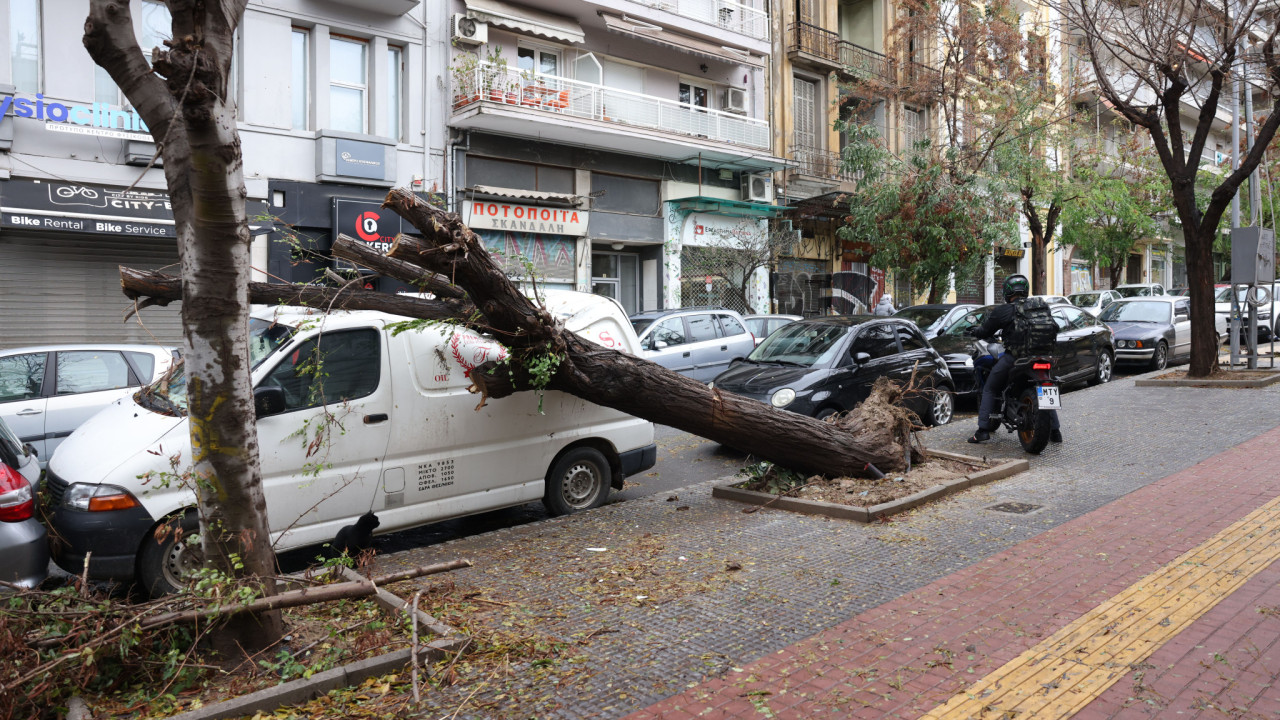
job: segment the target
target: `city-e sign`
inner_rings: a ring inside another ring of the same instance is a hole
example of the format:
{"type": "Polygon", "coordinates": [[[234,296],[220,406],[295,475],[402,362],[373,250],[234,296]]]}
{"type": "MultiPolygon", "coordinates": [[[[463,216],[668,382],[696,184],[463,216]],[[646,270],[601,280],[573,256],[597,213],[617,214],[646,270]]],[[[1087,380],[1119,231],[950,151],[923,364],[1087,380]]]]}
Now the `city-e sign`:
{"type": "Polygon", "coordinates": [[[149,130],[140,116],[135,112],[112,108],[109,104],[96,102],[91,105],[70,105],[45,100],[43,94],[38,94],[33,98],[15,96],[0,96],[0,119],[11,114],[16,117],[43,120],[47,129],[52,131],[127,139],[150,140],[149,130]]]}

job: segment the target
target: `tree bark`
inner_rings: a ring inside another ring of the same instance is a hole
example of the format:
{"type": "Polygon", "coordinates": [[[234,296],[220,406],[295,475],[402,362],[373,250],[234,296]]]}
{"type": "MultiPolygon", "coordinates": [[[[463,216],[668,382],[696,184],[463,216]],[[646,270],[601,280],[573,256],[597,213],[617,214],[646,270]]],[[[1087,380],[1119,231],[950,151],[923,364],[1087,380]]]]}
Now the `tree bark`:
{"type": "MultiPolygon", "coordinates": [[[[233,575],[258,579],[263,595],[274,595],[275,557],[270,545],[265,500],[259,471],[257,438],[245,340],[248,336],[249,232],[234,98],[228,98],[234,34],[248,0],[207,3],[194,0],[168,0],[173,39],[148,62],[138,46],[128,0],[91,0],[82,41],[92,58],[109,73],[142,117],[159,146],[174,219],[183,278],[182,312],[192,453],[190,470],[196,485],[205,562],[233,575]]],[[[283,633],[278,611],[238,616],[214,635],[215,648],[226,652],[251,651],[273,644],[283,633]]]]}
{"type": "MultiPolygon", "coordinates": [[[[475,235],[455,216],[428,204],[405,189],[391,190],[385,204],[418,228],[424,239],[400,235],[393,244],[389,255],[450,277],[477,303],[495,337],[510,347],[517,358],[550,352],[563,358],[547,386],[651,421],[672,426],[730,446],[744,448],[763,459],[803,473],[848,476],[866,475],[866,463],[894,472],[906,467],[903,446],[873,442],[836,430],[829,424],[718,390],[647,361],[590,343],[567,331],[544,310],[529,300],[506,276],[475,235]]],[[[513,362],[500,372],[473,373],[479,389],[494,398],[529,387],[523,372],[512,383],[508,369],[520,366],[513,362]]]]}

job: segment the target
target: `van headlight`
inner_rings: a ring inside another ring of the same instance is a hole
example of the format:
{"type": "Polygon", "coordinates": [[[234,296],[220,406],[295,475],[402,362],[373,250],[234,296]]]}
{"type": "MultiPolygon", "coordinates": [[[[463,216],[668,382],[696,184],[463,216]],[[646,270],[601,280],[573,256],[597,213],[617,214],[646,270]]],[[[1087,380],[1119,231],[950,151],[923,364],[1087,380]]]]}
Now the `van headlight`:
{"type": "Polygon", "coordinates": [[[79,483],[69,485],[63,496],[63,505],[70,508],[92,512],[128,509],[141,506],[134,496],[126,490],[117,486],[79,483]]]}
{"type": "Polygon", "coordinates": [[[795,391],[789,388],[785,388],[775,392],[770,399],[771,405],[777,408],[783,408],[792,402],[795,398],[795,391]]]}

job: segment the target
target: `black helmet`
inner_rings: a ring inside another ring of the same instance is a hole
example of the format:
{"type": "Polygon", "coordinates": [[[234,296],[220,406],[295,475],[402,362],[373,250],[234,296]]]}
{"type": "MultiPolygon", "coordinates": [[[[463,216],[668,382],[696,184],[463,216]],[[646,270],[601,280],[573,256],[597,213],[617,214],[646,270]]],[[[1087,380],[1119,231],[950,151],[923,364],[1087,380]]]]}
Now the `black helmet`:
{"type": "Polygon", "coordinates": [[[1030,285],[1028,278],[1020,274],[1014,274],[1006,277],[1003,282],[1003,294],[1006,302],[1011,302],[1018,297],[1026,297],[1029,295],[1030,285]]]}

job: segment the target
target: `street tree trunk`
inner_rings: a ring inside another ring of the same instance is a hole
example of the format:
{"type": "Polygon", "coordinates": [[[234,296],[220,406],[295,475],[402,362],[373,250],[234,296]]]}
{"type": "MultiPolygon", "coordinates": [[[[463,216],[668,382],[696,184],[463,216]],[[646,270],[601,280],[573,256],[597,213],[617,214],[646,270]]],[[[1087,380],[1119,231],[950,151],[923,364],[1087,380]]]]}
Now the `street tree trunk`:
{"type": "MultiPolygon", "coordinates": [[[[483,364],[471,373],[477,389],[486,399],[502,397],[533,386],[519,360],[551,353],[561,358],[545,389],[557,390],[658,423],[669,425],[730,446],[746,450],[758,457],[803,473],[836,476],[866,476],[868,462],[885,471],[905,469],[907,452],[917,455],[902,439],[877,434],[855,435],[838,430],[830,424],[721,391],[637,357],[587,342],[567,330],[512,283],[487,251],[481,240],[454,215],[432,206],[405,189],[392,190],[385,204],[416,227],[424,239],[399,235],[388,255],[443,275],[465,290],[482,314],[490,332],[512,350],[514,361],[503,365],[483,364]]],[[[341,236],[333,248],[338,255],[353,241],[341,236]]]]}
{"type": "MultiPolygon", "coordinates": [[[[92,59],[107,71],[145,121],[160,149],[174,219],[182,273],[182,313],[192,456],[189,461],[200,510],[200,524],[206,565],[235,576],[255,578],[262,594],[274,595],[275,558],[271,546],[261,479],[247,348],[249,303],[248,292],[250,238],[234,99],[228,97],[234,33],[248,0],[223,0],[215,4],[192,0],[168,0],[174,40],[153,54],[151,65],[138,45],[128,0],[91,0],[83,41],[92,59]]],[[[236,617],[215,633],[215,647],[228,652],[252,651],[274,644],[283,634],[278,610],[236,617]]]]}
{"type": "Polygon", "coordinates": [[[1022,190],[1022,199],[1021,211],[1028,224],[1031,240],[1031,294],[1036,295],[1047,294],[1047,246],[1052,241],[1057,229],[1058,219],[1062,209],[1059,205],[1051,202],[1045,210],[1045,218],[1041,218],[1040,209],[1034,201],[1034,188],[1027,187],[1022,190]]]}

